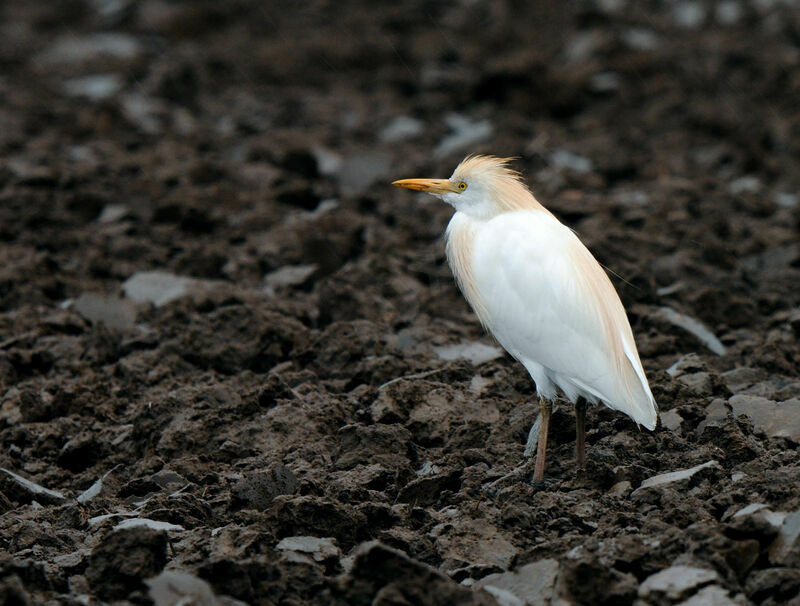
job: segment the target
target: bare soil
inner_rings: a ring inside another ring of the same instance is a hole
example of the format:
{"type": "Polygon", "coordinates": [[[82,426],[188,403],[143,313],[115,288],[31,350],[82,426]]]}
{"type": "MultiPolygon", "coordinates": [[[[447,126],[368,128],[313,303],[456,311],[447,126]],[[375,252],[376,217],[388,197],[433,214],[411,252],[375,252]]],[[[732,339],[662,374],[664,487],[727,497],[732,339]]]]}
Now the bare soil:
{"type": "Polygon", "coordinates": [[[559,564],[551,595],[580,604],[672,603],[687,598],[642,593],[644,579],[676,563],[715,571],[721,591],[741,604],[799,603],[800,547],[779,559],[771,552],[778,529],[731,517],[744,506],[761,502],[777,513],[800,510],[800,436],[735,411],[735,396],[784,402],[788,428],[800,415],[800,202],[800,14],[787,2],[305,2],[64,1],[3,3],[0,16],[0,466],[35,484],[0,471],[0,603],[152,603],[144,581],[165,569],[187,571],[209,583],[214,594],[254,604],[494,604],[497,596],[470,586],[486,576],[550,558],[559,564]],[[639,429],[626,417],[600,406],[589,410],[587,471],[575,472],[573,409],[564,401],[553,416],[547,482],[534,486],[529,470],[503,478],[522,463],[525,439],[536,415],[535,388],[523,368],[506,355],[483,362],[441,358],[434,347],[477,342],[492,344],[452,282],[440,239],[452,209],[388,185],[396,177],[447,176],[467,151],[512,155],[540,200],[575,231],[616,277],[663,420],[654,432],[639,429]],[[183,295],[160,305],[135,300],[122,284],[145,270],[195,278],[183,295]],[[726,349],[721,355],[668,319],[664,306],[704,323],[726,349]],[[647,477],[717,461],[683,482],[635,491],[647,477]],[[307,548],[280,542],[298,535],[331,539],[307,548]],[[117,525],[135,517],[169,523],[169,528],[117,525]],[[102,478],[99,494],[76,499],[102,478]]]}

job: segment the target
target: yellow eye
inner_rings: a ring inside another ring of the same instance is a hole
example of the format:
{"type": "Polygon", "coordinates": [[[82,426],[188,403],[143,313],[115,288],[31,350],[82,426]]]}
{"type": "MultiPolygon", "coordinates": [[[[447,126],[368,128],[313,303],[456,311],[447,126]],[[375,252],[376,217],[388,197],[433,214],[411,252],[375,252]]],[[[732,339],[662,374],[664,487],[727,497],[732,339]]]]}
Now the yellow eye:
{"type": "Polygon", "coordinates": [[[456,187],[461,192],[465,191],[467,189],[467,185],[466,182],[462,181],[458,183],[456,187]]]}

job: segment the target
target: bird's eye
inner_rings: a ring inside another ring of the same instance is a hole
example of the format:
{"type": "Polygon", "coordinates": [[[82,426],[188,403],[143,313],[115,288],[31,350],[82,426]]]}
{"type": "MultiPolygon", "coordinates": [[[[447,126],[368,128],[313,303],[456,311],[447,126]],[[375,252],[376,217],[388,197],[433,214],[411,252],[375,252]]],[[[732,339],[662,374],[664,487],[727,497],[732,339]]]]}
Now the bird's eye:
{"type": "Polygon", "coordinates": [[[463,181],[462,181],[458,183],[456,187],[461,192],[465,191],[467,188],[467,183],[463,181]]]}

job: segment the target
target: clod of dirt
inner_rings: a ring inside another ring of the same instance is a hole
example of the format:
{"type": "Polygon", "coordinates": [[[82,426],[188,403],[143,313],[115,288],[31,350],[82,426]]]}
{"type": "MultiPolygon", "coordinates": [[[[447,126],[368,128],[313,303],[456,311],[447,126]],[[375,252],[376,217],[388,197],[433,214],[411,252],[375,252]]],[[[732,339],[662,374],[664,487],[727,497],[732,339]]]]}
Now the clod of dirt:
{"type": "Polygon", "coordinates": [[[60,502],[66,498],[61,492],[49,489],[25,478],[7,469],[0,468],[0,493],[4,493],[14,500],[23,503],[29,503],[33,501],[52,504],[60,502]]]}
{"type": "Polygon", "coordinates": [[[301,536],[305,535],[334,537],[344,549],[350,549],[361,540],[368,538],[372,529],[367,526],[364,515],[347,506],[323,497],[307,496],[290,497],[280,496],[274,500],[270,513],[274,521],[276,533],[279,537],[301,536]]]}
{"type": "Polygon", "coordinates": [[[13,574],[0,579],[0,603],[8,605],[21,606],[28,606],[33,603],[19,576],[15,574],[13,574]]]}
{"type": "Polygon", "coordinates": [[[73,472],[80,472],[94,465],[98,459],[103,457],[103,446],[99,443],[94,435],[87,433],[82,433],[68,440],[62,448],[58,456],[57,463],[60,467],[67,469],[73,472]]]}
{"type": "Polygon", "coordinates": [[[796,568],[800,567],[800,509],[786,516],[779,530],[778,535],[770,549],[769,554],[769,559],[773,564],[790,566],[796,568]]]}
{"type": "Polygon", "coordinates": [[[134,528],[109,532],[93,550],[90,556],[86,576],[93,590],[104,600],[125,599],[133,592],[145,590],[144,580],[155,576],[162,571],[167,561],[167,536],[165,532],[142,528],[134,528]]]}
{"type": "Polygon", "coordinates": [[[688,596],[695,592],[701,587],[719,580],[718,572],[712,570],[686,566],[673,566],[650,576],[640,586],[638,592],[640,598],[653,602],[666,598],[670,600],[679,600],[688,596]]]}
{"type": "Polygon", "coordinates": [[[800,399],[795,398],[782,402],[777,402],[749,394],[736,394],[730,398],[728,402],[731,407],[734,416],[745,415],[750,418],[756,430],[765,432],[769,437],[783,437],[788,438],[795,443],[800,443],[800,399]]]}
{"type": "Polygon", "coordinates": [[[321,538],[309,536],[298,536],[284,538],[276,545],[276,549],[292,556],[307,557],[324,566],[328,575],[339,567],[340,558],[342,554],[334,539],[328,538],[321,538]]]}
{"type": "Polygon", "coordinates": [[[435,526],[431,533],[436,539],[437,548],[444,558],[443,567],[449,572],[466,567],[472,567],[477,571],[490,572],[508,569],[518,553],[518,549],[513,544],[511,535],[502,531],[486,520],[470,519],[445,519],[444,523],[435,526]]]}
{"type": "Polygon", "coordinates": [[[417,604],[421,606],[439,606],[443,604],[476,605],[497,605],[495,599],[485,592],[475,592],[456,583],[433,568],[411,558],[401,551],[376,542],[360,545],[356,552],[351,570],[340,579],[338,590],[334,591],[336,604],[358,606],[388,606],[392,604],[417,604]]]}
{"type": "Polygon", "coordinates": [[[120,330],[130,330],[134,328],[137,314],[136,307],[129,301],[116,297],[99,295],[92,293],[84,293],[73,302],[75,310],[86,319],[94,323],[102,323],[111,329],[120,330]]]}
{"type": "Polygon", "coordinates": [[[232,490],[233,498],[231,506],[235,509],[247,508],[262,511],[266,510],[277,496],[294,494],[298,486],[298,479],[289,468],[282,464],[273,464],[267,471],[255,471],[247,473],[233,485],[232,490]]]}
{"type": "Polygon", "coordinates": [[[689,469],[675,471],[657,475],[649,478],[643,481],[639,488],[632,493],[632,498],[642,495],[648,490],[659,489],[681,482],[686,483],[697,474],[703,470],[712,469],[721,469],[720,464],[716,461],[709,461],[689,469]]]}
{"type": "Polygon", "coordinates": [[[731,517],[725,530],[726,535],[735,539],[757,539],[763,550],[772,543],[779,532],[787,514],[770,510],[765,504],[754,503],[739,510],[731,517]]]}
{"type": "Polygon", "coordinates": [[[397,498],[398,502],[407,503],[418,506],[430,506],[439,502],[444,493],[448,491],[452,494],[458,492],[461,486],[461,470],[456,469],[446,473],[429,475],[417,478],[411,481],[402,488],[397,498]]]}
{"type": "Polygon", "coordinates": [[[737,596],[738,599],[731,598],[729,591],[717,585],[711,585],[702,589],[690,598],[682,602],[677,606],[742,606],[744,602],[741,598],[741,596],[737,596]]]}
{"type": "Polygon", "coordinates": [[[665,306],[660,308],[655,312],[654,317],[665,321],[674,326],[682,329],[694,336],[697,340],[719,356],[725,354],[725,347],[717,337],[704,325],[699,320],[678,312],[671,308],[665,306]]]}
{"type": "Polygon", "coordinates": [[[161,572],[158,576],[144,581],[149,589],[149,595],[155,606],[175,606],[179,604],[190,604],[194,606],[245,606],[243,602],[227,597],[217,597],[208,583],[188,573],[175,570],[161,572]]]}
{"type": "Polygon", "coordinates": [[[560,567],[557,561],[550,559],[545,559],[522,566],[513,572],[495,573],[482,578],[475,584],[475,588],[499,588],[509,592],[523,603],[529,606],[546,606],[552,602],[560,567]]]}

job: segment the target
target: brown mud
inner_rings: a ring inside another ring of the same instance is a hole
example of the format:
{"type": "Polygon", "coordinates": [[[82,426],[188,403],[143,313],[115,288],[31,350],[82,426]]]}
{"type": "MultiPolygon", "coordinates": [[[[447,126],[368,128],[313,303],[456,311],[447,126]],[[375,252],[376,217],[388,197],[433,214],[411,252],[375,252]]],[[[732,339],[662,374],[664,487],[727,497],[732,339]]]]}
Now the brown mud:
{"type": "Polygon", "coordinates": [[[0,468],[0,500],[0,602],[8,604],[175,603],[150,591],[144,581],[168,569],[185,571],[208,583],[205,603],[296,604],[540,604],[800,603],[800,348],[800,13],[782,2],[321,2],[64,1],[3,3],[0,12],[0,468]],[[533,486],[530,466],[514,476],[536,408],[534,387],[522,367],[506,356],[465,359],[435,348],[457,344],[492,344],[456,289],[444,259],[442,235],[450,209],[387,185],[396,177],[445,177],[467,151],[513,155],[540,200],[576,231],[616,277],[662,417],[657,431],[638,430],[627,417],[599,406],[589,410],[587,470],[575,473],[573,409],[562,401],[554,414],[546,483],[533,486]],[[675,323],[685,316],[702,322],[720,341],[707,343],[675,323]],[[650,477],[703,465],[682,479],[640,487],[650,477]]]}

